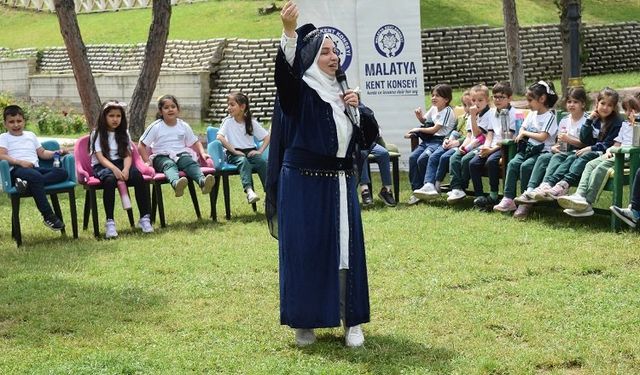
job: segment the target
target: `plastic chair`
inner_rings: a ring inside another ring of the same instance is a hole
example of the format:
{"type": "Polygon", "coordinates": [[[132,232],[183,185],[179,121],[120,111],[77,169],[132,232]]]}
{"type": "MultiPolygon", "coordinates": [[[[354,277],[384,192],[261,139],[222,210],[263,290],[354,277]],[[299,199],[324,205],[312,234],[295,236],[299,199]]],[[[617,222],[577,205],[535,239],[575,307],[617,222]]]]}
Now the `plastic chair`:
{"type": "MultiPolygon", "coordinates": [[[[91,213],[94,235],[97,239],[100,235],[99,230],[98,220],[97,197],[96,192],[104,187],[98,178],[94,176],[88,147],[90,139],[89,135],[82,137],[76,141],[74,153],[76,164],[76,173],[78,183],[82,185],[86,191],[83,215],[83,230],[87,230],[89,216],[91,213]]],[[[154,170],[143,162],[134,143],[131,143],[132,153],[132,163],[141,173],[145,182],[149,185],[154,175],[154,170]]],[[[134,221],[132,208],[126,209],[129,221],[131,227],[134,227],[134,221]]]]}
{"type": "MultiPolygon", "coordinates": [[[[45,186],[45,192],[50,196],[53,210],[60,220],[64,222],[57,194],[62,193],[68,193],[73,236],[74,240],[78,238],[77,216],[76,208],[75,193],[76,179],[74,158],[73,155],[64,155],[61,159],[61,167],[65,169],[69,176],[67,181],[45,186]]],[[[31,194],[27,192],[23,194],[18,193],[11,181],[9,163],[5,160],[0,160],[0,183],[3,192],[9,195],[12,205],[12,236],[16,242],[19,248],[22,244],[22,238],[19,214],[20,210],[20,198],[31,197],[31,194]]],[[[52,151],[61,149],[59,143],[54,140],[42,142],[42,148],[52,151]]],[[[40,167],[52,167],[52,160],[41,160],[39,162],[40,167]]],[[[64,228],[60,231],[63,235],[67,234],[64,228]]]]}
{"type": "MultiPolygon", "coordinates": [[[[217,140],[217,135],[219,128],[211,126],[207,127],[207,140],[208,144],[207,149],[209,154],[213,160],[216,171],[216,175],[222,177],[224,202],[225,206],[225,216],[228,221],[231,217],[230,200],[230,193],[229,176],[236,175],[240,175],[236,165],[228,163],[224,152],[224,148],[219,140],[217,140]]],[[[268,147],[262,155],[262,158],[266,160],[268,159],[269,148],[268,147]]],[[[214,187],[216,199],[218,194],[219,184],[214,187]]],[[[261,146],[262,143],[254,139],[257,149],[261,146]]],[[[252,206],[254,212],[257,212],[257,206],[255,201],[252,206]]]]}
{"type": "MultiPolygon", "coordinates": [[[[169,182],[164,173],[160,173],[156,172],[151,180],[153,188],[151,207],[151,220],[155,223],[156,210],[159,215],[161,227],[166,227],[166,223],[162,191],[162,185],[169,182]]],[[[197,218],[201,220],[201,214],[198,202],[197,195],[193,181],[189,178],[188,187],[191,198],[197,218]]],[[[214,187],[209,195],[211,210],[210,218],[215,221],[217,217],[215,201],[217,197],[217,186],[220,179],[216,178],[214,183],[214,187]]],[[[198,162],[204,175],[215,175],[214,163],[211,159],[203,160],[199,158],[198,162]]],[[[147,154],[150,155],[154,152],[151,147],[147,146],[147,154]]],[[[179,172],[180,177],[188,177],[183,171],[179,172]]]]}

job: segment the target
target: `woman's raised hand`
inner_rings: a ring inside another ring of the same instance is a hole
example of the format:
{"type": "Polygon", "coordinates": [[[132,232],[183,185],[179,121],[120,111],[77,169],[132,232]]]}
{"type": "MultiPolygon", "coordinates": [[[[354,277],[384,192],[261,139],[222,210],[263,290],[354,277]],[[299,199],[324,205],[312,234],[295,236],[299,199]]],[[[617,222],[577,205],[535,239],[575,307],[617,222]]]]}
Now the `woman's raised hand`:
{"type": "Polygon", "coordinates": [[[298,7],[293,1],[289,0],[283,7],[281,13],[281,18],[284,30],[285,35],[288,37],[295,37],[295,30],[297,26],[297,20],[299,13],[298,7]]]}

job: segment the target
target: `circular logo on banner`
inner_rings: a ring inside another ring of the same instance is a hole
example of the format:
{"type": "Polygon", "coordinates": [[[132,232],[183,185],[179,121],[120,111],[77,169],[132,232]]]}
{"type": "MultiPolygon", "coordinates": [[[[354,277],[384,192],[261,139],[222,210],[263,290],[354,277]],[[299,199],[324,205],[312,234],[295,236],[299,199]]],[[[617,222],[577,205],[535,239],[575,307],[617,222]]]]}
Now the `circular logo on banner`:
{"type": "Polygon", "coordinates": [[[402,52],[405,43],[404,36],[401,30],[394,25],[388,24],[379,28],[374,37],[374,45],[379,54],[385,57],[392,57],[397,56],[402,52]]]}
{"type": "Polygon", "coordinates": [[[335,53],[337,54],[340,60],[342,70],[346,71],[349,66],[350,66],[352,59],[353,50],[351,42],[343,32],[336,28],[331,26],[325,26],[317,28],[322,32],[328,34],[334,43],[336,47],[335,53]]]}

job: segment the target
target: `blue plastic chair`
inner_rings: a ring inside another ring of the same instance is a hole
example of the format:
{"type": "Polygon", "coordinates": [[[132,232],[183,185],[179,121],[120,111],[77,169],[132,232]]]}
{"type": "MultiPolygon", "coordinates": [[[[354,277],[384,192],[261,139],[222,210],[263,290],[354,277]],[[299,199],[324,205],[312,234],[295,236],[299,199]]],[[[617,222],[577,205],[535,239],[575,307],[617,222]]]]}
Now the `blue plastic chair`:
{"type": "MultiPolygon", "coordinates": [[[[240,175],[236,166],[227,162],[226,155],[224,152],[224,148],[219,140],[217,140],[217,135],[219,128],[211,126],[207,127],[207,140],[208,144],[207,151],[213,161],[216,175],[222,177],[224,202],[225,206],[225,216],[228,221],[231,217],[230,200],[230,195],[229,176],[236,175],[240,175]]],[[[214,196],[217,201],[219,184],[216,184],[214,188],[214,196]]],[[[267,161],[269,148],[268,147],[262,155],[262,156],[267,161]]],[[[252,203],[253,212],[257,212],[257,207],[256,203],[252,203]]],[[[254,138],[258,149],[262,143],[254,138]]]]}
{"type": "MultiPolygon", "coordinates": [[[[57,193],[68,193],[73,236],[74,240],[78,238],[78,231],[75,192],[76,181],[75,162],[73,155],[64,155],[61,159],[61,167],[66,170],[69,176],[67,181],[62,182],[46,186],[45,191],[50,196],[53,210],[60,220],[64,222],[57,193]]],[[[12,205],[12,236],[16,242],[18,247],[22,245],[22,240],[19,213],[20,213],[20,199],[32,196],[28,192],[20,194],[11,182],[10,171],[10,164],[5,160],[0,160],[0,183],[3,192],[9,195],[12,205]]],[[[60,146],[58,142],[54,140],[42,142],[43,148],[47,150],[59,150],[60,146]]],[[[38,164],[43,167],[52,167],[52,160],[43,160],[41,159],[38,164]]],[[[66,234],[64,227],[61,234],[66,234]]]]}

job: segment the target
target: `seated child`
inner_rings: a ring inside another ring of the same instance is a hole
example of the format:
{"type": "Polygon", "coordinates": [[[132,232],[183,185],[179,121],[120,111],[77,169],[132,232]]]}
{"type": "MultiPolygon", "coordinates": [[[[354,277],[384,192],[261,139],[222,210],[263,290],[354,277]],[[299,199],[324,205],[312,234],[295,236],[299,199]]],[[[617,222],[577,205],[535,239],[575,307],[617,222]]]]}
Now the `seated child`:
{"type": "Polygon", "coordinates": [[[450,159],[464,140],[467,126],[470,127],[469,109],[472,104],[470,90],[465,90],[461,98],[463,106],[464,112],[457,120],[456,128],[429,157],[423,185],[420,189],[414,190],[413,195],[420,200],[429,200],[437,198],[440,193],[440,186],[448,171],[450,159]]]}
{"type": "Polygon", "coordinates": [[[184,171],[187,176],[200,185],[203,194],[208,194],[212,191],[214,180],[212,174],[205,177],[196,159],[199,155],[203,159],[211,159],[189,125],[178,117],[180,109],[177,99],[172,95],[164,95],[158,99],[158,119],[147,127],[140,139],[138,149],[141,157],[146,163],[150,163],[157,172],[164,173],[174,190],[176,198],[182,196],[188,183],[187,178],[179,176],[179,171],[184,171]],[[148,155],[146,146],[152,147],[153,155],[148,155]],[[192,149],[192,145],[197,149],[197,156],[192,149]]]}
{"type": "MultiPolygon", "coordinates": [[[[53,159],[56,152],[44,149],[33,132],[24,130],[25,126],[24,112],[18,105],[8,105],[3,112],[3,121],[7,132],[0,134],[0,160],[6,160],[11,167],[10,174],[17,190],[21,193],[30,192],[42,216],[45,226],[57,231],[64,229],[64,224],[54,213],[45,193],[45,186],[65,181],[69,178],[67,172],[62,168],[44,168],[39,166],[39,159],[48,160],[53,159]]],[[[60,155],[63,150],[59,150],[60,155]]]]}
{"type": "Polygon", "coordinates": [[[489,102],[489,89],[484,85],[476,85],[471,90],[472,105],[469,110],[470,118],[470,125],[467,129],[467,135],[464,141],[453,155],[450,160],[451,191],[448,192],[447,203],[455,203],[460,201],[466,197],[465,191],[468,186],[470,177],[469,168],[470,161],[477,155],[479,147],[484,144],[486,138],[486,134],[491,122],[489,102]]]}
{"type": "MultiPolygon", "coordinates": [[[[409,158],[409,176],[412,190],[416,190],[423,186],[427,164],[430,157],[443,141],[451,132],[456,124],[456,120],[453,110],[450,106],[452,98],[452,90],[450,86],[446,84],[438,84],[433,88],[431,98],[432,106],[426,114],[419,106],[415,111],[416,118],[423,124],[418,128],[412,128],[405,136],[405,138],[419,137],[422,142],[417,147],[412,153],[409,158]]],[[[415,204],[419,202],[418,198],[412,194],[409,199],[408,204],[415,204]]]]}
{"type": "Polygon", "coordinates": [[[490,122],[485,142],[480,148],[478,154],[469,162],[469,170],[474,189],[474,206],[481,210],[492,210],[493,206],[498,203],[498,197],[500,173],[500,167],[499,163],[502,155],[501,151],[503,138],[507,136],[511,139],[515,131],[516,111],[510,104],[513,92],[511,88],[508,84],[499,82],[495,84],[492,90],[495,108],[491,109],[489,113],[490,122]],[[489,196],[485,196],[483,187],[482,178],[485,165],[488,171],[490,190],[489,196]]]}
{"type": "MultiPolygon", "coordinates": [[[[577,191],[571,195],[559,197],[557,201],[560,206],[564,208],[564,213],[574,217],[584,217],[593,215],[592,203],[594,203],[608,176],[609,169],[614,166],[614,159],[611,152],[613,148],[608,148],[604,155],[587,163],[580,180],[577,191]]],[[[635,124],[635,117],[640,111],[640,102],[632,97],[627,97],[621,103],[627,117],[627,121],[623,122],[619,135],[615,138],[613,147],[628,146],[632,144],[633,127],[635,124]]]]}
{"type": "Polygon", "coordinates": [[[550,151],[555,139],[558,127],[555,114],[551,108],[557,103],[558,97],[551,82],[540,81],[529,86],[526,96],[531,110],[525,119],[515,139],[518,146],[518,151],[514,158],[510,160],[506,168],[504,195],[500,203],[493,207],[493,211],[508,212],[516,211],[517,207],[513,200],[516,196],[517,180],[521,181],[522,190],[525,191],[536,161],[540,155],[550,151]]]}
{"type": "Polygon", "coordinates": [[[593,143],[597,133],[591,135],[587,134],[580,136],[582,127],[587,119],[585,112],[587,97],[586,91],[582,88],[573,88],[568,91],[566,105],[569,115],[563,118],[558,125],[559,129],[556,144],[551,147],[551,152],[543,153],[539,156],[533,168],[527,188],[522,194],[513,200],[519,205],[517,212],[514,216],[524,219],[528,216],[533,204],[539,201],[549,201],[554,199],[548,192],[551,188],[551,182],[555,183],[555,179],[565,175],[569,170],[576,159],[576,151],[584,148],[586,144],[593,143]],[[585,143],[581,140],[583,136],[589,138],[585,143]]]}
{"type": "Polygon", "coordinates": [[[262,156],[269,144],[270,138],[269,134],[257,121],[252,119],[248,97],[240,92],[232,92],[228,97],[228,110],[229,116],[224,119],[216,138],[221,142],[226,151],[228,163],[238,166],[241,182],[249,204],[253,204],[260,199],[253,189],[252,171],[256,171],[264,188],[264,184],[266,179],[267,163],[262,156]],[[256,148],[254,137],[263,143],[260,148],[256,148]]]}

